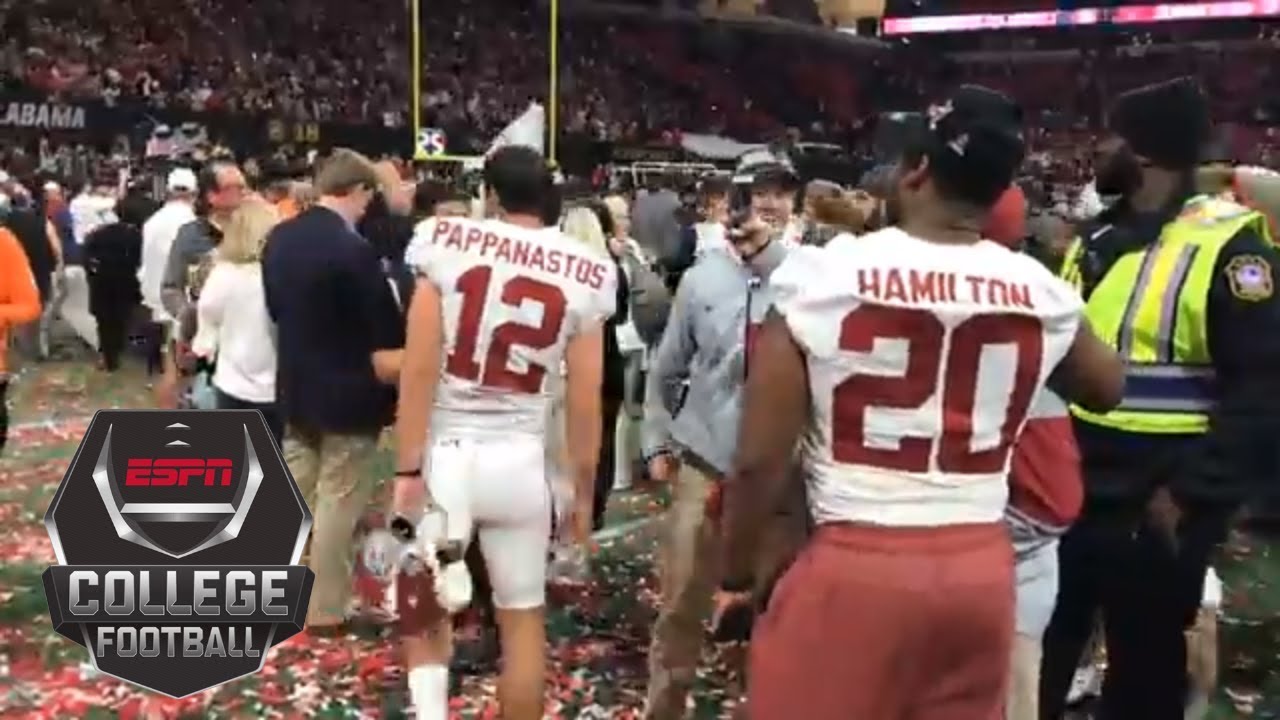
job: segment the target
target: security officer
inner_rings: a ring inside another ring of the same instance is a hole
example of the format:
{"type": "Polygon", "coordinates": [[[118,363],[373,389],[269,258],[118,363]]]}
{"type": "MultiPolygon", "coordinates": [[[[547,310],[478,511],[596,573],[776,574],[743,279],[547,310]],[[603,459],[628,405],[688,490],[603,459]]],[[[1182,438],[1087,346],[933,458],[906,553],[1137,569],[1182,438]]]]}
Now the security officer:
{"type": "Polygon", "coordinates": [[[1086,484],[1085,512],[1060,546],[1060,592],[1056,610],[1045,637],[1041,684],[1041,719],[1059,720],[1079,657],[1101,609],[1105,622],[1108,663],[1100,717],[1106,720],[1173,720],[1182,718],[1187,694],[1185,630],[1193,623],[1210,557],[1225,538],[1229,520],[1245,500],[1276,480],[1280,456],[1274,445],[1280,434],[1280,302],[1274,289],[1280,256],[1269,240],[1266,222],[1259,213],[1229,201],[1195,194],[1195,169],[1209,129],[1207,103],[1197,84],[1185,78],[1134,90],[1118,98],[1108,118],[1112,136],[1099,146],[1097,190],[1122,198],[1085,227],[1064,258],[1062,276],[1082,291],[1093,328],[1127,360],[1126,392],[1121,407],[1102,415],[1072,407],[1086,484]]]}

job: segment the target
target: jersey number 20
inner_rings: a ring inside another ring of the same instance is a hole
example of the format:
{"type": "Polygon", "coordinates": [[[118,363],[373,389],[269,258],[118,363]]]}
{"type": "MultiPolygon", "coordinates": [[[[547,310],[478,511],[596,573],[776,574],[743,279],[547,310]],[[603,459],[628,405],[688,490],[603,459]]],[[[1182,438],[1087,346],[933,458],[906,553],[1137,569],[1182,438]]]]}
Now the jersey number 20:
{"type": "Polygon", "coordinates": [[[922,310],[863,305],[843,318],[838,346],[843,350],[869,354],[876,339],[906,340],[906,371],[900,376],[856,374],[837,385],[833,394],[833,457],[837,462],[865,465],[906,472],[927,473],[936,447],[938,470],[948,473],[974,474],[999,472],[1004,468],[1011,445],[1033,399],[1041,368],[1043,340],[1041,321],[1034,317],[1010,314],[978,315],[954,327],[948,352],[943,356],[946,328],[933,313],[922,310]],[[1010,378],[995,378],[1011,385],[996,447],[975,451],[971,448],[980,369],[984,349],[994,345],[1013,345],[1017,357],[1010,378]],[[936,437],[900,437],[895,448],[871,447],[866,444],[865,419],[868,407],[914,410],[929,402],[941,387],[941,434],[936,437]]]}
{"type": "Polygon", "coordinates": [[[530,361],[523,373],[509,368],[512,346],[520,346],[535,350],[545,349],[555,343],[559,336],[566,312],[566,299],[560,287],[525,276],[514,276],[502,286],[500,300],[504,305],[518,307],[527,301],[538,302],[543,308],[540,325],[534,326],[507,321],[494,327],[482,365],[476,358],[479,331],[483,324],[483,315],[493,272],[490,266],[477,266],[466,271],[457,279],[456,288],[463,298],[457,329],[456,344],[446,361],[445,370],[454,376],[477,382],[486,387],[530,394],[540,392],[548,369],[530,361]]]}

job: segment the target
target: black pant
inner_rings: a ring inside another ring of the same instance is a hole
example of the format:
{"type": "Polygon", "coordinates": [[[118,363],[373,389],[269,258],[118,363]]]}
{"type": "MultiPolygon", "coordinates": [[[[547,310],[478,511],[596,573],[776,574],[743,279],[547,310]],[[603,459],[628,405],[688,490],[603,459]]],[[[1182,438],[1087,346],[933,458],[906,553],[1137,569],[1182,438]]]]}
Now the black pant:
{"type": "Polygon", "coordinates": [[[131,307],[116,308],[114,307],[95,315],[98,333],[99,350],[106,370],[113,371],[119,369],[121,356],[126,344],[132,311],[131,307]]]}
{"type": "Polygon", "coordinates": [[[9,417],[7,401],[8,380],[0,380],[0,455],[2,455],[6,445],[9,426],[9,417]]]}
{"type": "Polygon", "coordinates": [[[1087,507],[1083,518],[1063,537],[1060,547],[1060,587],[1055,612],[1044,636],[1040,699],[1040,720],[1060,720],[1071,681],[1100,609],[1103,617],[1108,660],[1099,720],[1182,720],[1188,692],[1184,630],[1193,625],[1201,600],[1205,573],[1215,549],[1225,538],[1229,514],[1220,507],[1187,506],[1178,530],[1177,550],[1148,522],[1139,508],[1102,510],[1087,507]]]}
{"type": "Polygon", "coordinates": [[[215,387],[216,404],[218,409],[241,409],[258,410],[262,412],[268,427],[278,445],[282,445],[283,439],[284,425],[276,403],[256,403],[239,399],[226,393],[215,387]]]}
{"type": "Polygon", "coordinates": [[[609,495],[613,485],[615,465],[615,431],[617,418],[622,402],[621,398],[605,396],[602,401],[602,429],[601,448],[595,478],[592,525],[594,530],[602,529],[609,495]]]}
{"type": "Polygon", "coordinates": [[[163,372],[164,368],[163,360],[167,342],[165,324],[149,320],[143,327],[144,350],[146,358],[148,376],[163,372]]]}

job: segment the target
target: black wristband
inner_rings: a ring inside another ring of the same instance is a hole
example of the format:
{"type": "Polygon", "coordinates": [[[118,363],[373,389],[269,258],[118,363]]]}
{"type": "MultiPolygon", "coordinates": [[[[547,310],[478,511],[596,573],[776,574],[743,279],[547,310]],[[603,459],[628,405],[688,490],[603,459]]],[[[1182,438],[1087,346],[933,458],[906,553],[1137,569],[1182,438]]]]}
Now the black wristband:
{"type": "Polygon", "coordinates": [[[394,476],[397,478],[412,478],[421,477],[422,473],[421,468],[409,470],[396,471],[394,476]]]}

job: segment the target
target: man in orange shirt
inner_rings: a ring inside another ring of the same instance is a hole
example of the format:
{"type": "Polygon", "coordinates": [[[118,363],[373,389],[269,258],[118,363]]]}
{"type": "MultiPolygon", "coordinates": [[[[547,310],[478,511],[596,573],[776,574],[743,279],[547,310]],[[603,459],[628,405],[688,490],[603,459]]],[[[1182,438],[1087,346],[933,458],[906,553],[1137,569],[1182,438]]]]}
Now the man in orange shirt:
{"type": "Polygon", "coordinates": [[[6,400],[8,385],[6,358],[10,330],[34,321],[41,315],[41,305],[39,295],[27,256],[16,236],[6,228],[0,226],[0,454],[4,449],[8,432],[8,413],[6,400]]]}

